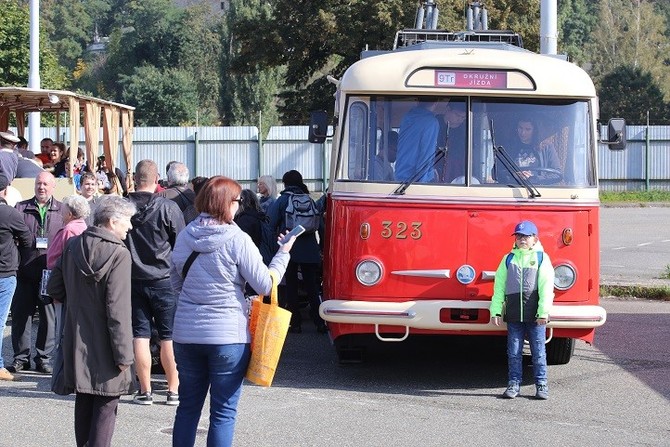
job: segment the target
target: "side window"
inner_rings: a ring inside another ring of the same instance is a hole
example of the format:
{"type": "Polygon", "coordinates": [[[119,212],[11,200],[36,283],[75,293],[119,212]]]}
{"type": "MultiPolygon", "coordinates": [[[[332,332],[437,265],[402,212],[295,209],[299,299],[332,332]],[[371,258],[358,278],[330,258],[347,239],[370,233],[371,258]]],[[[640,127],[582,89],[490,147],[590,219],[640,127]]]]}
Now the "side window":
{"type": "Polygon", "coordinates": [[[349,150],[348,155],[348,178],[358,180],[366,178],[367,174],[366,162],[369,157],[368,150],[368,131],[369,127],[368,120],[368,108],[365,103],[358,101],[351,104],[349,111],[349,133],[348,146],[349,150]]]}

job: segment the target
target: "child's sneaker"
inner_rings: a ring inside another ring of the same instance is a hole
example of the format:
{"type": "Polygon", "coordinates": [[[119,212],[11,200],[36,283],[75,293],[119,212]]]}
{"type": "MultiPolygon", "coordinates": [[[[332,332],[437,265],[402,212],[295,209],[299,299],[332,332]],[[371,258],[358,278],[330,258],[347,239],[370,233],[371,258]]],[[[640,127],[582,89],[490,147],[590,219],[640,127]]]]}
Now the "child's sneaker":
{"type": "Polygon", "coordinates": [[[535,397],[536,399],[547,400],[549,396],[549,394],[548,385],[544,384],[540,384],[536,385],[536,393],[535,397]]]}
{"type": "Polygon", "coordinates": [[[152,393],[150,392],[147,392],[143,393],[139,393],[133,398],[134,403],[142,405],[151,405],[153,404],[153,400],[152,393]]]}
{"type": "Polygon", "coordinates": [[[502,396],[503,398],[512,399],[518,396],[520,392],[520,387],[519,383],[515,382],[509,382],[507,388],[504,392],[502,396]]]}
{"type": "Polygon", "coordinates": [[[167,395],[166,405],[174,406],[178,406],[179,404],[179,395],[176,393],[169,391],[168,390],[167,395]]]}

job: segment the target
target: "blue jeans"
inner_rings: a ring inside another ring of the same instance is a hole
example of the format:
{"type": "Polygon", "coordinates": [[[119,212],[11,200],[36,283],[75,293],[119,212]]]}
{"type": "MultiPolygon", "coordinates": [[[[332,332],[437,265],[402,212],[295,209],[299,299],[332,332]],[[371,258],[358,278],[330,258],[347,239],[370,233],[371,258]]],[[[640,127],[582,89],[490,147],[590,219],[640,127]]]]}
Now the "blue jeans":
{"type": "Polygon", "coordinates": [[[17,283],[16,276],[11,276],[4,278],[0,278],[0,368],[4,368],[4,361],[2,357],[2,343],[4,338],[3,334],[17,283]]]}
{"type": "Polygon", "coordinates": [[[521,384],[522,380],[522,355],[524,340],[525,336],[529,342],[531,352],[535,383],[536,385],[547,385],[547,368],[545,342],[546,340],[546,325],[540,325],[534,322],[507,322],[508,334],[507,346],[508,362],[508,378],[509,382],[515,382],[521,384]]]}
{"type": "Polygon", "coordinates": [[[203,344],[183,344],[174,342],[173,347],[179,375],[179,402],[174,423],[172,443],[174,447],[194,446],[197,427],[208,390],[210,394],[210,416],[207,445],[213,447],[224,447],[232,445],[238,402],[240,397],[242,384],[250,358],[250,344],[240,344],[211,345],[203,344]]]}

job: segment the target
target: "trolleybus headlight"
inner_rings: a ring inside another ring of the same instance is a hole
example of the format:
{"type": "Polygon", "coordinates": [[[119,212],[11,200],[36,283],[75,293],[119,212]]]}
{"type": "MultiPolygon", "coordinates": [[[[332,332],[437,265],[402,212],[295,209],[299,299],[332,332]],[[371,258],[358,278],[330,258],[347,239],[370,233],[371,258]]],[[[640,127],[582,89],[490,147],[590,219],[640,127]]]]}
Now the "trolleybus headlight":
{"type": "Polygon", "coordinates": [[[559,290],[566,290],[570,288],[575,284],[576,278],[576,273],[575,269],[571,266],[567,264],[561,264],[554,268],[555,272],[555,276],[554,283],[555,288],[559,290]]]}
{"type": "Polygon", "coordinates": [[[372,260],[364,260],[357,265],[356,270],[356,277],[360,283],[366,286],[371,286],[377,284],[380,280],[382,276],[382,269],[381,265],[377,262],[372,260]]]}

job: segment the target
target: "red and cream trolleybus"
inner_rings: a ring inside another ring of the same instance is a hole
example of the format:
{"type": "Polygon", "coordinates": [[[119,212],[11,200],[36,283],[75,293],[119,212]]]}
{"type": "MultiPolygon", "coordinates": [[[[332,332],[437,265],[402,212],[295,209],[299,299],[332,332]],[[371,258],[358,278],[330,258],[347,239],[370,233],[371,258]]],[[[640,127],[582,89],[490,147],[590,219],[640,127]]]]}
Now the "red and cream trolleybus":
{"type": "MultiPolygon", "coordinates": [[[[539,236],[555,270],[555,297],[547,332],[549,364],[568,363],[577,339],[592,343],[595,329],[605,323],[607,313],[599,304],[599,207],[597,161],[597,131],[598,103],[593,82],[581,68],[560,58],[523,50],[520,37],[512,32],[478,31],[455,33],[433,30],[399,31],[394,51],[366,53],[335,82],[337,89],[326,220],[323,297],[320,309],[341,360],[357,355],[357,336],[365,334],[386,342],[400,342],[413,335],[507,335],[505,330],[491,324],[489,310],[495,270],[514,242],[511,234],[516,223],[531,219],[539,229],[539,236]]],[[[310,130],[311,141],[323,141],[323,115],[315,114],[310,130]]],[[[609,141],[622,145],[623,120],[611,120],[609,141]]]]}

